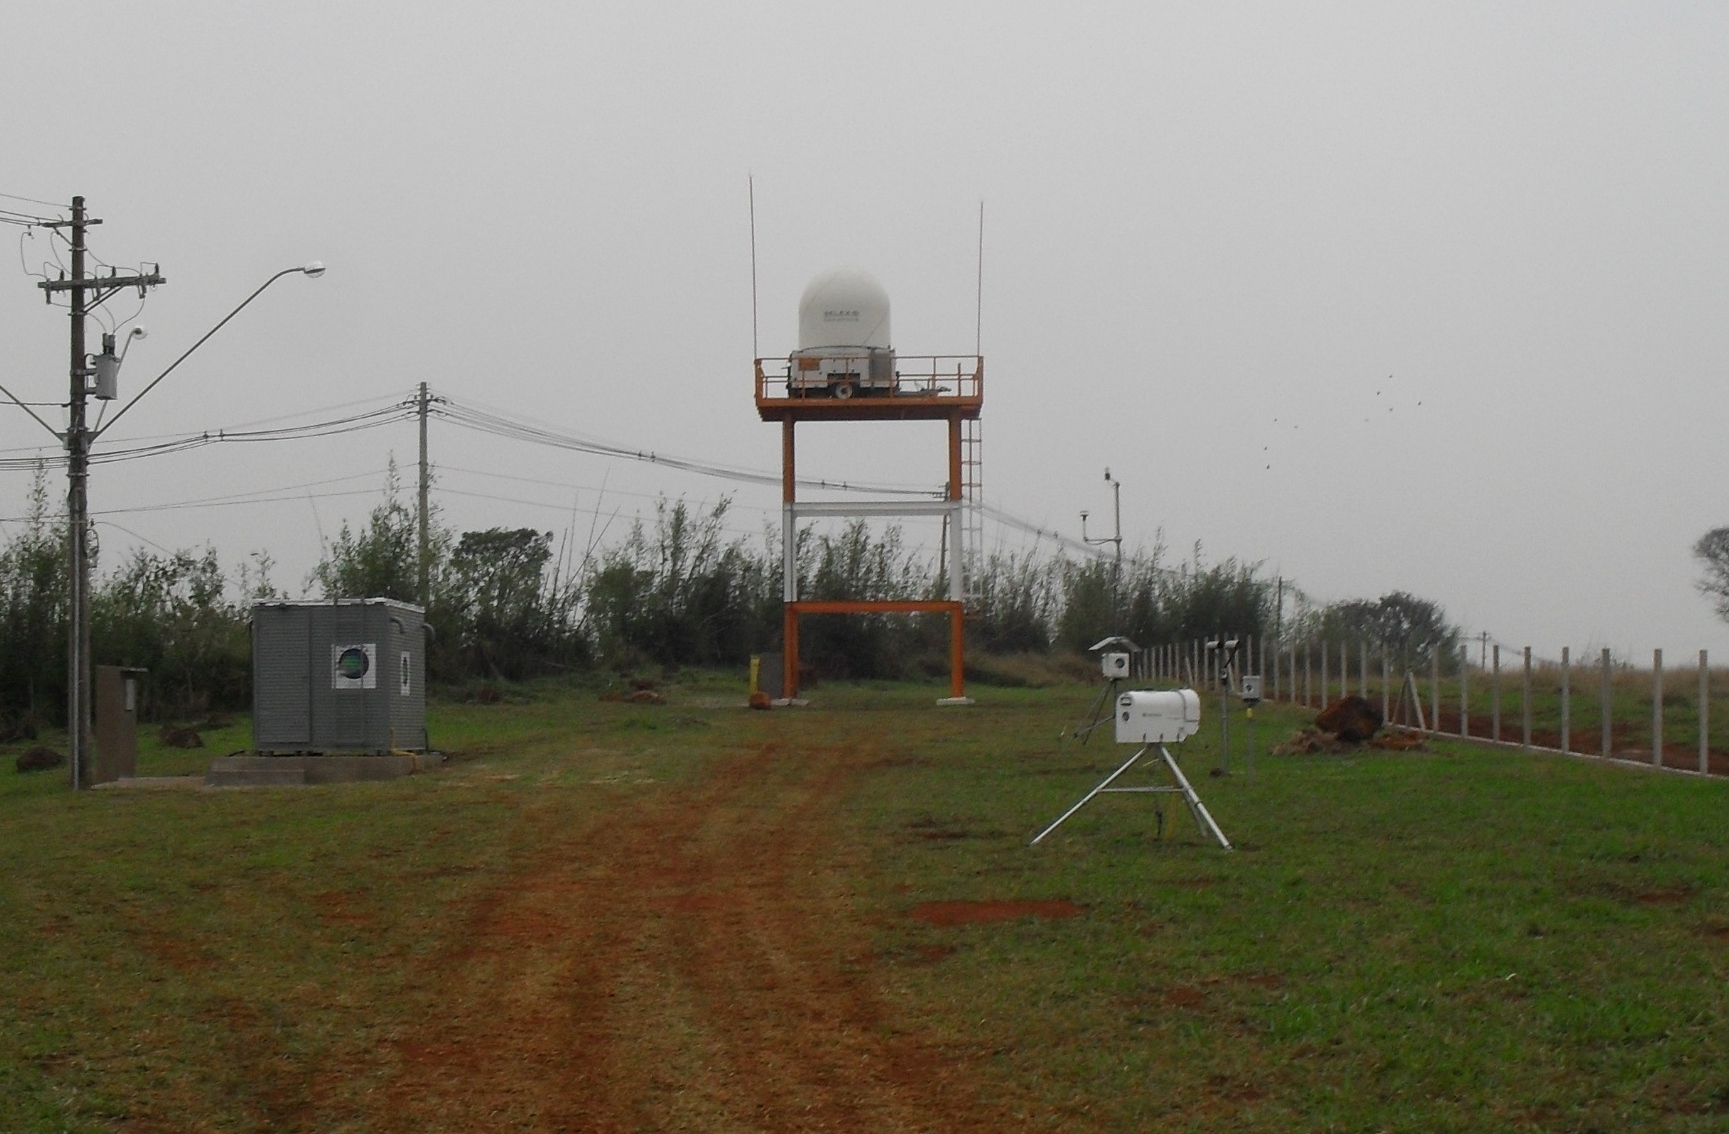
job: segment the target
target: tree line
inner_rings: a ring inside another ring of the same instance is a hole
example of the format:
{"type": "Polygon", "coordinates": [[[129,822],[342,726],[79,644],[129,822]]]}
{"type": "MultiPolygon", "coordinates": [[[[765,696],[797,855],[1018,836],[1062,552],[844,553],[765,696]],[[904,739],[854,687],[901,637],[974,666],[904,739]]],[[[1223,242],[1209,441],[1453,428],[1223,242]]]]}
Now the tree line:
{"type": "MultiPolygon", "coordinates": [[[[454,532],[430,516],[427,619],[436,632],[428,649],[429,676],[436,682],[511,681],[604,668],[629,671],[655,666],[731,666],[780,647],[783,560],[777,530],[753,540],[727,533],[728,500],[704,509],[666,498],[611,546],[554,552],[554,534],[525,527],[454,532]]],[[[1458,633],[1434,604],[1402,594],[1317,607],[1290,586],[1281,591],[1259,562],[1205,562],[1199,547],[1178,563],[1160,543],[1117,561],[1031,553],[992,553],[978,569],[978,601],[969,607],[968,648],[986,654],[1077,652],[1107,635],[1122,634],[1143,645],[1229,633],[1373,642],[1407,652],[1451,645],[1458,633]]],[[[290,597],[271,578],[272,561],[262,553],[226,572],[214,548],[166,553],[138,550],[98,575],[92,597],[92,652],[95,662],[146,667],[143,711],[148,719],[179,719],[249,705],[251,696],[250,609],[257,602],[290,597]]],[[[64,517],[51,514],[44,476],[36,477],[28,516],[0,548],[0,718],[62,722],[66,687],[67,588],[64,517]]],[[[941,560],[907,544],[896,526],[876,533],[858,521],[831,530],[801,529],[794,552],[800,595],[813,599],[926,599],[946,596],[941,560]]],[[[383,496],[362,525],[345,525],[325,546],[303,589],[307,598],[378,597],[420,601],[419,523],[392,469],[383,496]]],[[[812,616],[801,623],[801,658],[827,677],[908,678],[947,674],[947,620],[932,616],[812,616]]]]}

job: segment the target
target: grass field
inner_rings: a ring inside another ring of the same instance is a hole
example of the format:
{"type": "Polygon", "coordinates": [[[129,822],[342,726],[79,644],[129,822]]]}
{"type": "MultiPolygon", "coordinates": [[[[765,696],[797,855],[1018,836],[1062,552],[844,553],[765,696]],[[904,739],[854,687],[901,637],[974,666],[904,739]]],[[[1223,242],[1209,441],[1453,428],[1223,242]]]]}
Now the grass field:
{"type": "MultiPolygon", "coordinates": [[[[1217,718],[1178,755],[1236,852],[1202,841],[1179,807],[1159,838],[1149,796],[1101,797],[1036,848],[1026,841],[1126,756],[1102,731],[1087,747],[1058,739],[1090,703],[1093,689],[975,689],[972,709],[935,709],[936,688],[861,684],[818,688],[809,709],[749,714],[733,676],[687,674],[659,707],[600,703],[591,688],[535,689],[501,705],[434,705],[433,740],[453,755],[445,771],[389,783],[302,789],[66,792],[62,774],[0,772],[0,967],[0,1129],[57,1131],[511,1129],[1712,1130],[1729,1128],[1729,783],[1441,743],[1426,753],[1269,758],[1268,744],[1304,719],[1293,709],[1262,710],[1255,777],[1246,776],[1239,716],[1232,776],[1217,779],[1217,718]],[[449,1059],[473,1088],[437,1108],[416,1099],[452,1089],[415,1060],[466,1035],[491,1039],[449,1059]],[[814,1066],[803,1054],[901,1059],[897,1078],[814,1066]],[[550,1042],[523,1054],[533,1037],[486,1027],[487,1018],[536,1022],[550,1042]],[[761,965],[760,981],[728,985],[727,970],[761,965]],[[563,1075],[582,1088],[555,1099],[546,1083],[563,1075]]],[[[141,774],[189,773],[246,742],[244,723],[200,753],[144,751],[141,774]]]]}

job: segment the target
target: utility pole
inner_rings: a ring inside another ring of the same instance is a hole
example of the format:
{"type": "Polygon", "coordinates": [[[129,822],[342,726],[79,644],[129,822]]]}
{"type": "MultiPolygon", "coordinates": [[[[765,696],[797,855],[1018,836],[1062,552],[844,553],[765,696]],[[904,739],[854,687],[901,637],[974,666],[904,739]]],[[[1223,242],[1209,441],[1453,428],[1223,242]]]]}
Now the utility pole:
{"type": "Polygon", "coordinates": [[[89,441],[86,428],[86,400],[87,378],[85,343],[86,295],[83,280],[85,266],[87,221],[83,197],[74,197],[72,204],[72,287],[70,291],[70,411],[66,445],[69,457],[68,538],[70,591],[69,600],[68,744],[71,785],[75,790],[84,787],[90,778],[89,759],[91,670],[88,658],[90,638],[88,532],[88,463],[89,441]]]}
{"type": "Polygon", "coordinates": [[[429,497],[428,434],[429,399],[428,384],[424,381],[419,383],[417,402],[419,433],[418,526],[418,592],[420,604],[424,609],[430,608],[430,558],[428,505],[429,497]]]}
{"type": "MultiPolygon", "coordinates": [[[[71,221],[50,222],[43,227],[71,229],[71,277],[40,283],[50,303],[55,292],[69,292],[70,340],[70,391],[68,427],[63,439],[68,455],[68,563],[69,585],[68,683],[68,742],[71,785],[75,789],[87,786],[91,778],[90,741],[91,712],[89,519],[88,514],[88,459],[92,435],[87,426],[86,407],[91,378],[96,372],[86,353],[85,316],[122,288],[137,287],[141,297],[147,288],[166,282],[158,270],[142,275],[86,277],[87,229],[103,222],[87,215],[83,196],[72,199],[71,221]]],[[[112,354],[111,340],[104,339],[105,353],[112,354]]]]}

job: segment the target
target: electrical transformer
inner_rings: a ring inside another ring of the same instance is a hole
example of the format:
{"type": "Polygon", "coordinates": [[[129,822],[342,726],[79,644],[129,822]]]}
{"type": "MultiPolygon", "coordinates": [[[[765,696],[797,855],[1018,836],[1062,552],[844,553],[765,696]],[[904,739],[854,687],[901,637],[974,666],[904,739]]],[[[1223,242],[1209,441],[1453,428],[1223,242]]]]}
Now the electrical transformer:
{"type": "Polygon", "coordinates": [[[428,748],[425,720],[426,627],[423,608],[386,598],[259,602],[252,610],[254,701],[254,749],[261,754],[335,753],[352,754],[424,751],[428,748]]]}

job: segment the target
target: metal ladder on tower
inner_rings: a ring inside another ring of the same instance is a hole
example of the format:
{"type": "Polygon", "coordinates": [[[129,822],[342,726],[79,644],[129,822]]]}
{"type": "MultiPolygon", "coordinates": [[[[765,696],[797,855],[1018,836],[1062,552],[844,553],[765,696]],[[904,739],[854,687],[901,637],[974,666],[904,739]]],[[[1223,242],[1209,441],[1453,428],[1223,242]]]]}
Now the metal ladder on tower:
{"type": "Polygon", "coordinates": [[[985,573],[983,532],[982,453],[981,422],[977,417],[964,419],[962,425],[961,477],[962,481],[962,557],[965,600],[969,607],[975,607],[981,599],[985,573]]]}

